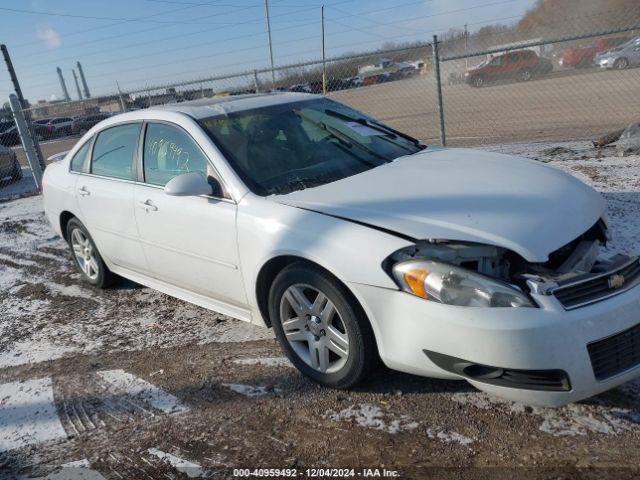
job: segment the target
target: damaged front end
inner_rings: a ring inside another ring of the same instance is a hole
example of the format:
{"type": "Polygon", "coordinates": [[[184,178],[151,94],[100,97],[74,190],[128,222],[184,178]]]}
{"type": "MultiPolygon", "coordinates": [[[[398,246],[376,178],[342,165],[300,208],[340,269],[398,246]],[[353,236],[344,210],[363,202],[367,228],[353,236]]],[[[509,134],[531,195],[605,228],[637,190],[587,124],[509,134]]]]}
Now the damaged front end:
{"type": "Polygon", "coordinates": [[[502,247],[472,243],[441,240],[424,240],[394,253],[382,265],[402,290],[432,301],[457,306],[515,307],[537,307],[531,295],[555,296],[564,309],[570,310],[603,300],[628,290],[640,283],[640,262],[638,258],[620,254],[609,257],[601,253],[610,239],[605,221],[599,220],[592,228],[568,244],[551,253],[545,263],[528,262],[518,254],[502,247]]]}

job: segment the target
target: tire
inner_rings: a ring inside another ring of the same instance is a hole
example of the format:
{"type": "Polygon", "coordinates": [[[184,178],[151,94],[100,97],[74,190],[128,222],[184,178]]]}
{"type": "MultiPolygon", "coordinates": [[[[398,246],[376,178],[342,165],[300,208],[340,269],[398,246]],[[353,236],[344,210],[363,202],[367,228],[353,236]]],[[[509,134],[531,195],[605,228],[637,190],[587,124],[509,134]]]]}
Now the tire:
{"type": "Polygon", "coordinates": [[[480,88],[485,85],[484,78],[480,76],[476,76],[471,79],[471,85],[476,88],[480,88]]]}
{"type": "Polygon", "coordinates": [[[76,218],[72,218],[67,225],[66,233],[73,260],[81,274],[84,281],[98,288],[102,289],[107,288],[113,284],[117,278],[108,268],[104,262],[95,244],[85,226],[76,218]],[[84,241],[87,241],[84,245],[89,251],[82,248],[84,241]],[[85,259],[90,258],[94,261],[83,260],[83,256],[85,259]],[[79,244],[80,246],[79,250],[75,251],[79,244]],[[91,267],[84,267],[89,263],[91,267]]]}
{"type": "Polygon", "coordinates": [[[523,69],[525,70],[520,71],[518,75],[518,79],[521,81],[526,82],[532,79],[532,74],[531,70],[527,69],[523,69]]]}
{"type": "Polygon", "coordinates": [[[623,57],[616,60],[613,65],[614,69],[621,70],[628,68],[629,64],[629,63],[628,59],[623,57]]]}
{"type": "Polygon", "coordinates": [[[364,380],[378,361],[378,354],[372,329],[362,309],[345,287],[335,277],[316,267],[300,262],[288,266],[277,275],[271,287],[269,297],[269,314],[275,334],[285,354],[299,371],[314,382],[331,388],[344,389],[354,386],[364,380]],[[310,309],[299,309],[305,299],[310,309]],[[299,294],[303,295],[301,302],[299,294]],[[320,295],[324,295],[324,302],[320,295]]]}

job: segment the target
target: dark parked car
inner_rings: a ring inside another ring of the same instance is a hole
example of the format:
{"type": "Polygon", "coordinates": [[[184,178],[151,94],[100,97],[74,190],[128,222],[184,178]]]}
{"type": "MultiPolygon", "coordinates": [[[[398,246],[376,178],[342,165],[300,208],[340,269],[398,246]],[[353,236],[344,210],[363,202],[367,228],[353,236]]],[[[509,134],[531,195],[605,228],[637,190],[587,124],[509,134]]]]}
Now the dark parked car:
{"type": "MultiPolygon", "coordinates": [[[[15,125],[10,128],[0,133],[0,145],[3,145],[9,147],[21,144],[20,136],[16,126],[15,125]]],[[[51,138],[53,135],[51,131],[48,126],[35,124],[34,123],[33,128],[37,140],[42,140],[51,138]]]]}
{"type": "Polygon", "coordinates": [[[80,117],[74,120],[70,127],[71,134],[82,134],[84,133],[103,120],[110,117],[110,114],[106,113],[98,113],[80,117]]]}
{"type": "Polygon", "coordinates": [[[465,82],[475,87],[480,87],[490,82],[505,79],[517,79],[521,81],[527,81],[537,75],[541,75],[549,73],[554,69],[550,60],[539,56],[533,50],[520,50],[510,52],[496,56],[489,60],[482,63],[476,67],[471,69],[465,73],[465,82]]]}
{"type": "Polygon", "coordinates": [[[19,181],[22,177],[22,170],[17,159],[16,153],[6,147],[0,146],[0,188],[3,184],[7,184],[6,179],[9,178],[13,181],[19,181]]]}

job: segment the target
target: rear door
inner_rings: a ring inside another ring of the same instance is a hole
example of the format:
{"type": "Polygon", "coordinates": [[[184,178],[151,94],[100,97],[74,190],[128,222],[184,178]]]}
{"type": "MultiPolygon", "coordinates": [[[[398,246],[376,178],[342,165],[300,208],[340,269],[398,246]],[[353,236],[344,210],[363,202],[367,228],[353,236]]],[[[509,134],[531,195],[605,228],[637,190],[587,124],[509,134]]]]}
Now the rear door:
{"type": "Polygon", "coordinates": [[[133,205],[135,177],[134,157],[137,151],[141,122],[133,122],[110,127],[98,133],[91,147],[91,154],[86,166],[79,172],[75,193],[83,220],[103,257],[112,263],[122,267],[142,272],[147,270],[146,261],[139,240],[133,205]]]}
{"type": "Polygon", "coordinates": [[[175,124],[160,122],[149,122],[145,127],[139,182],[135,187],[135,211],[141,240],[152,275],[168,283],[235,307],[245,307],[247,302],[239,266],[236,226],[236,205],[224,191],[218,196],[177,197],[164,194],[163,186],[176,175],[194,171],[223,182],[200,147],[186,131],[175,124]]]}

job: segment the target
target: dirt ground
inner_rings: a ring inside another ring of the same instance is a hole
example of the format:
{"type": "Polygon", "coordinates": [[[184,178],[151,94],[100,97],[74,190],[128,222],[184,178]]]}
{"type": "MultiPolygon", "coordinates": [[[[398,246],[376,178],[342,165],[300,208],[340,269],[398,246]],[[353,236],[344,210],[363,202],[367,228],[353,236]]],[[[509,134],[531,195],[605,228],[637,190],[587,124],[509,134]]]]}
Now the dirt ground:
{"type": "MultiPolygon", "coordinates": [[[[460,382],[433,380],[380,369],[363,385],[349,392],[320,388],[303,378],[282,355],[270,331],[219,315],[129,282],[102,292],[80,283],[66,247],[45,222],[40,197],[30,197],[0,204],[0,478],[69,478],[80,471],[87,478],[185,478],[189,477],[238,478],[233,468],[289,468],[301,477],[325,477],[324,473],[307,469],[354,468],[353,477],[366,476],[367,469],[385,469],[405,478],[635,478],[640,474],[640,382],[635,382],[583,402],[556,409],[532,408],[494,398],[460,382]],[[36,442],[37,434],[48,439],[36,442]]],[[[621,158],[597,153],[584,142],[561,144],[535,144],[494,147],[499,152],[524,154],[567,170],[605,192],[619,248],[640,252],[640,156],[621,158]]]]}

